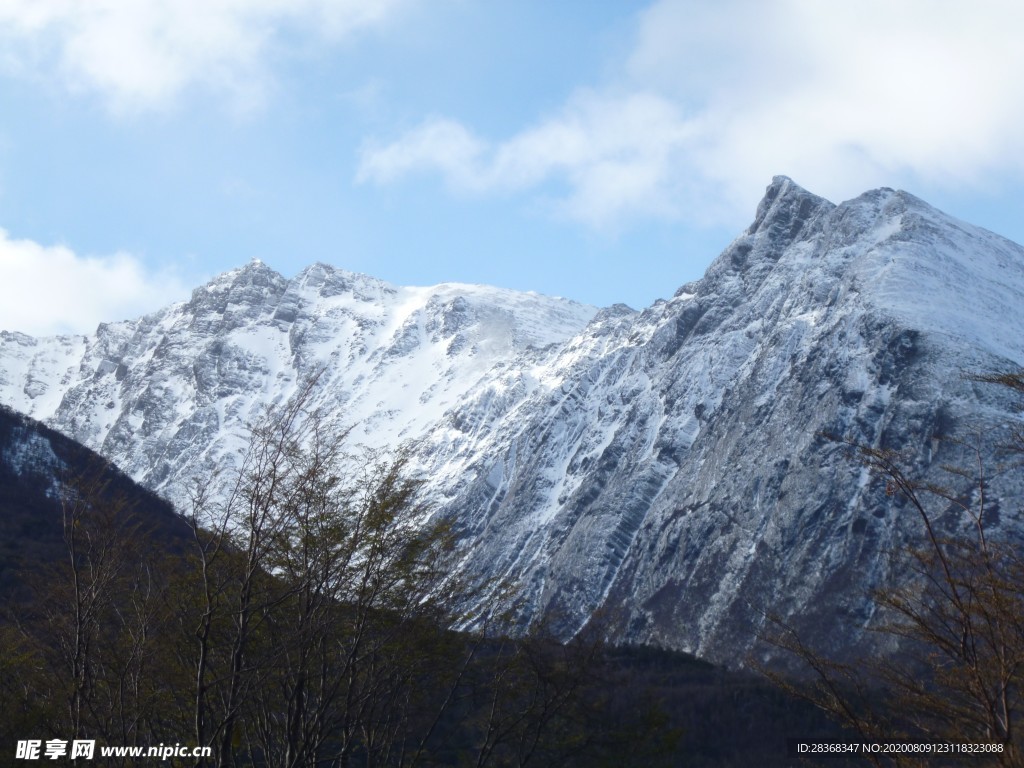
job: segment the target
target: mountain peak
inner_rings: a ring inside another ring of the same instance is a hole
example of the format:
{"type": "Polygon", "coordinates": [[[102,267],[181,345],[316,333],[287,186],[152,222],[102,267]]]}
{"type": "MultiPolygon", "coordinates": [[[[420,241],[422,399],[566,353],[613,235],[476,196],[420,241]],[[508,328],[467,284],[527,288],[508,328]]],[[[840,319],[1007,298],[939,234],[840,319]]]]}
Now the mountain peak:
{"type": "Polygon", "coordinates": [[[773,178],[757,208],[755,219],[746,232],[749,236],[765,230],[775,236],[784,235],[787,241],[792,241],[817,212],[830,210],[836,206],[827,200],[808,191],[794,182],[788,177],[780,175],[773,178]]]}
{"type": "Polygon", "coordinates": [[[194,289],[188,305],[195,316],[202,318],[201,325],[212,331],[221,320],[229,316],[234,319],[228,324],[243,322],[243,316],[249,310],[238,310],[242,307],[252,308],[277,302],[288,286],[288,281],[279,273],[258,259],[254,259],[243,266],[220,274],[204,285],[194,289]]]}
{"type": "Polygon", "coordinates": [[[340,268],[324,262],[316,262],[300,270],[292,282],[292,286],[312,291],[322,297],[350,294],[354,297],[363,301],[380,301],[384,296],[395,294],[396,288],[383,280],[361,273],[340,268]]]}
{"type": "Polygon", "coordinates": [[[282,277],[279,273],[260,259],[254,258],[241,267],[230,271],[224,274],[236,276],[236,282],[238,278],[249,279],[256,276],[263,277],[269,276],[282,277]]]}
{"type": "Polygon", "coordinates": [[[231,290],[236,287],[256,284],[260,284],[283,279],[281,275],[261,260],[254,258],[244,265],[218,274],[206,283],[193,291],[193,299],[197,294],[218,293],[231,290]]]}

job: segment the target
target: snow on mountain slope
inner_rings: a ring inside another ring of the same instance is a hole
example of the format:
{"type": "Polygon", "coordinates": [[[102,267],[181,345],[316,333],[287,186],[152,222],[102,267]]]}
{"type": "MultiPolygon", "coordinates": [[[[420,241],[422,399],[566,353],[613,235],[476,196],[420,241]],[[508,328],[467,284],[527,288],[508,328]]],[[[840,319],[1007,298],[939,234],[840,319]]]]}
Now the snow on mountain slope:
{"type": "Polygon", "coordinates": [[[494,366],[544,359],[551,347],[581,329],[596,310],[569,301],[481,286],[448,284],[427,288],[398,288],[372,278],[316,264],[289,281],[257,261],[196,289],[191,299],[135,321],[100,325],[95,336],[36,339],[8,332],[0,336],[0,400],[48,423],[110,458],[140,481],[183,504],[189,482],[222,456],[230,456],[245,444],[245,427],[266,404],[280,403],[292,396],[302,379],[323,367],[314,401],[353,426],[352,443],[392,448],[425,432],[464,394],[474,389],[494,366]]]}
{"type": "MultiPolygon", "coordinates": [[[[475,286],[397,287],[317,264],[289,281],[259,263],[222,275],[181,303],[136,321],[102,325],[94,336],[36,340],[13,332],[0,335],[0,399],[99,450],[144,483],[182,501],[190,478],[241,447],[245,425],[266,404],[287,400],[304,376],[323,367],[314,401],[354,426],[352,442],[391,447],[409,440],[435,509],[456,519],[463,534],[463,569],[518,593],[524,623],[544,614],[569,635],[600,611],[611,639],[687,649],[713,659],[733,661],[751,650],[766,613],[777,613],[839,656],[872,642],[870,589],[904,575],[891,552],[920,535],[917,520],[823,434],[901,450],[924,479],[946,482],[941,465],[965,463],[965,448],[937,438],[1018,418],[1007,395],[963,376],[1024,366],[1024,248],[949,217],[906,193],[880,188],[837,206],[778,176],[769,187],[752,225],[719,256],[701,279],[639,313],[620,305],[598,311],[568,301],[475,286]]],[[[993,533],[1024,534],[1019,485],[1006,478],[993,481],[993,533]]],[[[963,522],[947,512],[941,523],[952,532],[963,522]]]]}
{"type": "MultiPolygon", "coordinates": [[[[906,193],[878,189],[837,207],[778,177],[769,188],[752,225],[710,267],[705,277],[639,314],[605,311],[532,377],[540,384],[522,398],[499,400],[488,390],[460,406],[456,419],[432,433],[426,455],[434,458],[433,474],[458,465],[463,479],[449,498],[473,533],[465,565],[472,571],[508,577],[527,596],[526,618],[547,613],[570,634],[600,609],[614,639],[668,646],[731,661],[750,650],[766,613],[779,613],[829,648],[847,651],[868,639],[864,632],[872,617],[868,591],[898,574],[891,551],[919,534],[917,522],[822,433],[835,433],[866,444],[899,448],[928,479],[949,481],[938,467],[966,461],[958,447],[932,438],[1017,417],[1003,394],[965,379],[963,374],[1015,368],[1024,363],[1024,248],[949,218],[906,193]],[[478,429],[480,413],[488,413],[488,429],[478,429]]],[[[1023,533],[1018,487],[1003,487],[1002,532],[1023,533]]]]}

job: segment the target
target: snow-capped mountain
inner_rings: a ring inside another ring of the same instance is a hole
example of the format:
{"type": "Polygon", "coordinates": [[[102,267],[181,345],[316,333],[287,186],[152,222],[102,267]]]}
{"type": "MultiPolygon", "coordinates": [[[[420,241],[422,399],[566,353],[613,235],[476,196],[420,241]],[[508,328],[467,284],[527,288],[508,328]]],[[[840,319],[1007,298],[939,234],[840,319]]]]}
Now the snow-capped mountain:
{"type": "MultiPolygon", "coordinates": [[[[758,208],[755,221],[712,265],[704,277],[642,312],[604,310],[535,378],[545,384],[495,416],[495,392],[481,389],[431,438],[438,472],[448,463],[469,467],[450,504],[472,515],[474,541],[466,567],[506,576],[525,588],[531,615],[548,614],[571,632],[600,610],[619,640],[670,646],[715,659],[734,659],[750,648],[767,614],[778,614],[826,647],[840,651],[861,643],[872,612],[868,592],[896,574],[893,550],[921,535],[920,522],[852,460],[847,449],[822,435],[837,434],[862,444],[906,450],[908,462],[930,480],[949,483],[941,464],[970,464],[959,446],[934,438],[1017,418],[1005,394],[965,378],[965,374],[1013,369],[1024,363],[1024,248],[950,218],[908,194],[882,188],[837,206],[777,177],[758,208]],[[492,425],[482,434],[473,416],[487,412],[492,425]]],[[[1020,504],[1007,502],[993,527],[1024,532],[1020,504]]],[[[498,393],[514,388],[515,375],[493,386],[498,393]]]]}
{"type": "Polygon", "coordinates": [[[183,504],[192,478],[207,473],[212,462],[244,447],[247,427],[266,406],[287,401],[306,378],[323,369],[312,406],[323,406],[353,427],[352,443],[387,448],[422,436],[500,364],[536,364],[553,354],[556,346],[583,328],[596,310],[570,301],[480,286],[446,284],[428,288],[397,288],[376,279],[315,263],[290,281],[257,260],[194,291],[191,299],[134,321],[102,324],[93,336],[36,339],[17,333],[0,333],[0,401],[50,424],[111,459],[139,481],[183,504]]]}
{"type": "MultiPolygon", "coordinates": [[[[315,398],[357,426],[352,439],[381,447],[414,440],[419,469],[440,512],[457,516],[463,535],[466,573],[501,578],[518,589],[527,619],[545,614],[569,634],[599,611],[613,638],[689,650],[713,659],[734,659],[751,648],[766,613],[776,613],[838,653],[859,645],[872,618],[869,589],[899,575],[892,551],[919,534],[917,520],[823,433],[838,434],[869,445],[899,448],[924,476],[941,480],[941,465],[962,462],[961,447],[935,437],[1017,418],[1006,395],[963,376],[1024,366],[1024,248],[951,218],[906,193],[882,188],[837,206],[778,176],[769,187],[751,226],[722,253],[701,279],[639,313],[620,305],[598,311],[562,300],[466,285],[407,290],[317,264],[290,282],[257,262],[196,290],[191,300],[136,321],[101,326],[91,338],[36,339],[6,332],[0,339],[0,400],[44,420],[113,459],[139,480],[180,500],[187,480],[216,457],[234,452],[260,404],[287,399],[305,373],[327,364],[315,398]]],[[[1007,499],[990,520],[993,531],[1024,532],[1020,508],[1007,499]]],[[[995,484],[994,495],[1021,491],[995,484]]]]}

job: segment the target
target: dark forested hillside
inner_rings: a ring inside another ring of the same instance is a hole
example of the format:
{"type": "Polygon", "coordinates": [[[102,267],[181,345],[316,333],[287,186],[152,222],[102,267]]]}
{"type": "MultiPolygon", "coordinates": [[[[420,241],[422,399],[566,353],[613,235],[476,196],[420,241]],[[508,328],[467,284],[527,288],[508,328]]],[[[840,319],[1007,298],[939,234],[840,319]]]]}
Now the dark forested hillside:
{"type": "Polygon", "coordinates": [[[453,541],[445,526],[412,526],[418,484],[401,475],[402,462],[377,464],[362,472],[338,460],[330,430],[290,432],[295,423],[287,412],[257,429],[240,471],[217,481],[232,483],[237,506],[207,506],[201,516],[178,517],[165,502],[140,489],[95,454],[6,409],[0,412],[0,540],[4,561],[0,672],[0,755],[12,755],[17,740],[93,739],[101,746],[190,745],[211,750],[188,765],[351,765],[781,766],[787,763],[785,738],[825,738],[839,733],[820,712],[746,673],[732,673],[682,654],[607,646],[597,627],[565,644],[541,631],[509,639],[496,619],[485,632],[454,632],[465,596],[447,568],[453,541]]]}
{"type": "Polygon", "coordinates": [[[101,456],[40,423],[0,405],[0,586],[9,587],[18,579],[18,572],[37,570],[39,566],[67,555],[64,540],[63,516],[71,489],[85,484],[109,499],[117,499],[124,524],[139,526],[169,548],[180,545],[190,535],[188,528],[169,503],[137,484],[101,456]]]}

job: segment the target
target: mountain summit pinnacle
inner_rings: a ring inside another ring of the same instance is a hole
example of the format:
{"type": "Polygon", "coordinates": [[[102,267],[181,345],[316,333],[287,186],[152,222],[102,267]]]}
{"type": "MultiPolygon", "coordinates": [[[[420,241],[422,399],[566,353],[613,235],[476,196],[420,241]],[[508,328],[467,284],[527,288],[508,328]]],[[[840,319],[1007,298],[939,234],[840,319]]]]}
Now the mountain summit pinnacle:
{"type": "Polygon", "coordinates": [[[749,236],[761,231],[768,231],[773,238],[794,239],[805,225],[813,219],[816,214],[832,210],[836,206],[827,200],[811,193],[785,176],[775,176],[758,206],[754,221],[746,231],[749,236]]]}

